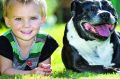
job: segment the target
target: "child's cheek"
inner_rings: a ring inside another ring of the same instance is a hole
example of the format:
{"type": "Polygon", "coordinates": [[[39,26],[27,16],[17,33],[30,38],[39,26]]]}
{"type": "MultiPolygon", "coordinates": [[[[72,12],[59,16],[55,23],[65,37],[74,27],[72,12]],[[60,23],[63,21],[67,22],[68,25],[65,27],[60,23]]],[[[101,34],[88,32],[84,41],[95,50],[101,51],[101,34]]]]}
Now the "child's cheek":
{"type": "Polygon", "coordinates": [[[23,24],[22,22],[14,22],[14,26],[16,27],[20,27],[24,25],[23,24]]]}
{"type": "Polygon", "coordinates": [[[35,21],[31,21],[31,25],[33,26],[37,26],[35,27],[40,26],[40,21],[38,20],[33,20],[35,21]]]}

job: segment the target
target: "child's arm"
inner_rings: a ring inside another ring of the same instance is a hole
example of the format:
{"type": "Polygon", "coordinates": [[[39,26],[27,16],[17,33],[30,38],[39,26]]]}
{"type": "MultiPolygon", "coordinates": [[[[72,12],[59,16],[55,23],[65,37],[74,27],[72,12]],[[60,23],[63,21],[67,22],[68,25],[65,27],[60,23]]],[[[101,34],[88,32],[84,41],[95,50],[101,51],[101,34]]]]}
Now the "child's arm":
{"type": "Polygon", "coordinates": [[[0,56],[0,65],[1,69],[0,67],[1,71],[0,69],[1,74],[12,75],[18,75],[31,74],[31,71],[26,71],[14,69],[12,66],[12,61],[2,56],[0,56]]]}
{"type": "Polygon", "coordinates": [[[10,75],[21,75],[34,74],[39,74],[45,76],[51,75],[51,70],[52,72],[50,64],[50,58],[49,58],[44,61],[40,63],[39,62],[39,67],[35,68],[36,69],[25,71],[27,70],[20,70],[14,69],[12,65],[12,61],[0,55],[0,70],[1,74],[10,75]]]}

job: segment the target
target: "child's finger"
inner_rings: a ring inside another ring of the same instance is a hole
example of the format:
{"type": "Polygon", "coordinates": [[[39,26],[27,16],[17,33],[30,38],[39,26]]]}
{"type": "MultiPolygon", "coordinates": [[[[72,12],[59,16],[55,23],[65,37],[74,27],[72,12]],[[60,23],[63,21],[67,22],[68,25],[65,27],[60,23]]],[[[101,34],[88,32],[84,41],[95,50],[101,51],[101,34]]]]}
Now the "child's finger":
{"type": "Polygon", "coordinates": [[[50,68],[44,68],[43,71],[46,72],[52,72],[52,69],[50,68]]]}
{"type": "Polygon", "coordinates": [[[38,67],[39,68],[36,68],[32,71],[34,71],[34,74],[40,74],[38,73],[43,72],[43,69],[38,67]]]}
{"type": "Polygon", "coordinates": [[[38,68],[40,67],[36,68],[35,69],[35,74],[38,74],[44,76],[45,75],[45,71],[44,73],[43,68],[38,68]]]}
{"type": "Polygon", "coordinates": [[[51,66],[52,65],[48,64],[41,63],[40,65],[39,63],[39,67],[47,69],[47,68],[51,68],[51,66]]]}
{"type": "Polygon", "coordinates": [[[44,76],[51,76],[52,74],[52,69],[46,69],[38,67],[38,68],[33,69],[36,71],[33,73],[38,74],[44,76]]]}

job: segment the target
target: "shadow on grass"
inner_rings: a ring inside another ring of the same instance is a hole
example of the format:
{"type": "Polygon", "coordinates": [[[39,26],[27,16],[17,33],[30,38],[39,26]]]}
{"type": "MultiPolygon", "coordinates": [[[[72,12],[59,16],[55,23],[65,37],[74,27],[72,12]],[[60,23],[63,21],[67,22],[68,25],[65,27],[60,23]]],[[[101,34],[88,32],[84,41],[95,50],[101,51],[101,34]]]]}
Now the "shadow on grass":
{"type": "Polygon", "coordinates": [[[55,74],[51,77],[56,78],[61,78],[74,79],[83,78],[84,77],[85,78],[94,76],[98,75],[96,73],[86,72],[81,73],[70,71],[72,70],[65,70],[64,68],[63,72],[58,72],[54,73],[56,72],[52,73],[55,74]]]}
{"type": "Polygon", "coordinates": [[[18,75],[14,76],[2,75],[1,77],[0,75],[0,79],[23,79],[21,78],[23,77],[18,75]]]}

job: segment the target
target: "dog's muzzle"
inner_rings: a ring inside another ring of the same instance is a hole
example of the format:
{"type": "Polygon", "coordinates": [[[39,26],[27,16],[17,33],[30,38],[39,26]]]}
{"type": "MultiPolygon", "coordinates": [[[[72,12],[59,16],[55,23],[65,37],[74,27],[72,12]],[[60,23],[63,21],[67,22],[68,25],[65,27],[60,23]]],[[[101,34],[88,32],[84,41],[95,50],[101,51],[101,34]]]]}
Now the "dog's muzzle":
{"type": "Polygon", "coordinates": [[[82,23],[82,26],[86,32],[93,34],[95,36],[104,38],[108,38],[111,34],[115,27],[115,23],[116,21],[114,17],[111,13],[105,12],[101,12],[103,13],[96,14],[96,16],[95,17],[91,17],[91,19],[87,21],[82,23]]]}
{"type": "Polygon", "coordinates": [[[105,24],[97,25],[93,25],[89,23],[84,23],[84,25],[83,25],[86,31],[93,33],[99,36],[105,37],[109,37],[111,33],[111,32],[114,28],[114,25],[112,24],[105,24]]]}

